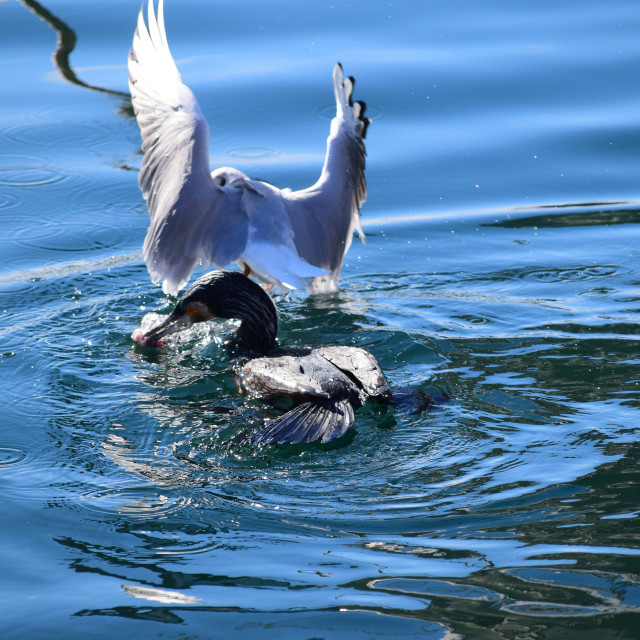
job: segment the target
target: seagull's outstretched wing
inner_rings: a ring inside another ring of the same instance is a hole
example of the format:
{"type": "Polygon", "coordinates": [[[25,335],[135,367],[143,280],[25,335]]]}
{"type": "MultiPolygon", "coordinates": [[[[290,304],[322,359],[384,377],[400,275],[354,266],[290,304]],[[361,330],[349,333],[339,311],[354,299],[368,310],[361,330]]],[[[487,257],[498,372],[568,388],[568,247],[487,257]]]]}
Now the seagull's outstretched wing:
{"type": "Polygon", "coordinates": [[[163,291],[174,294],[186,284],[198,260],[223,267],[241,254],[247,242],[248,225],[241,203],[241,190],[226,188],[213,182],[209,165],[209,127],[191,90],[184,84],[168,47],[163,16],[163,0],[159,2],[157,20],[154,10],[153,0],[149,0],[146,25],[141,9],[128,63],[130,88],[133,106],[142,136],[143,159],[138,183],[148,204],[151,221],[144,245],[144,257],[153,282],[163,281],[163,291]]]}
{"type": "Polygon", "coordinates": [[[308,288],[312,294],[337,291],[337,282],[344,257],[351,243],[354,229],[364,241],[360,220],[360,208],[366,197],[366,183],[364,175],[366,153],[364,140],[370,120],[364,116],[365,102],[353,102],[352,95],[355,81],[353,77],[344,78],[342,67],[339,63],[334,67],[333,78],[337,112],[332,121],[325,160],[320,179],[311,187],[302,191],[283,192],[285,206],[293,227],[296,248],[300,256],[308,262],[329,272],[328,274],[316,277],[308,288]]]}

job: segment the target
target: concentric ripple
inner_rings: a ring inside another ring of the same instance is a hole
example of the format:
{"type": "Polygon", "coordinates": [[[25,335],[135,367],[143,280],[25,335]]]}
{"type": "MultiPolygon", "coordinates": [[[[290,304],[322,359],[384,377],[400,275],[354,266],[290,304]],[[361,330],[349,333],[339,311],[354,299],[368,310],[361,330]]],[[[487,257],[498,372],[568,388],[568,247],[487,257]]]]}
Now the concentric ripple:
{"type": "MultiPolygon", "coordinates": [[[[17,193],[13,192],[13,193],[6,192],[0,194],[0,210],[4,212],[8,210],[16,208],[21,206],[23,201],[17,193]]],[[[7,224],[6,218],[3,212],[3,221],[8,228],[12,227],[11,223],[7,224]]],[[[0,241],[4,238],[0,237],[0,241]]]]}
{"type": "Polygon", "coordinates": [[[91,512],[106,515],[116,515],[139,520],[146,520],[169,519],[173,516],[178,515],[184,508],[189,506],[189,500],[174,497],[164,492],[160,488],[149,486],[129,486],[125,487],[106,488],[83,494],[79,498],[79,504],[91,512]]]}
{"type": "Polygon", "coordinates": [[[25,226],[15,234],[14,239],[21,244],[41,249],[71,252],[81,252],[107,248],[114,249],[124,244],[127,237],[127,229],[116,227],[100,220],[69,222],[63,222],[59,220],[50,220],[45,223],[33,223],[25,226]]]}
{"type": "Polygon", "coordinates": [[[23,450],[17,448],[7,447],[0,447],[0,470],[19,464],[26,459],[27,455],[23,450]]]}
{"type": "Polygon", "coordinates": [[[238,147],[227,150],[227,155],[233,158],[238,158],[244,160],[261,160],[269,158],[275,158],[279,153],[273,149],[265,147],[238,147]]]}
{"type": "Polygon", "coordinates": [[[45,163],[37,157],[9,154],[0,154],[0,185],[10,187],[30,187],[50,185],[61,182],[67,178],[66,174],[59,170],[45,163]]]}
{"type": "Polygon", "coordinates": [[[520,271],[516,273],[517,277],[527,280],[551,284],[558,283],[575,282],[593,280],[604,278],[614,277],[620,268],[613,265],[586,265],[574,267],[550,269],[548,268],[533,268],[520,271]]]}
{"type": "Polygon", "coordinates": [[[83,120],[72,120],[70,121],[39,121],[15,124],[0,130],[0,135],[12,143],[35,149],[39,149],[43,151],[54,150],[58,152],[62,149],[69,152],[75,150],[85,149],[105,144],[109,141],[110,131],[104,124],[87,122],[83,120]]]}

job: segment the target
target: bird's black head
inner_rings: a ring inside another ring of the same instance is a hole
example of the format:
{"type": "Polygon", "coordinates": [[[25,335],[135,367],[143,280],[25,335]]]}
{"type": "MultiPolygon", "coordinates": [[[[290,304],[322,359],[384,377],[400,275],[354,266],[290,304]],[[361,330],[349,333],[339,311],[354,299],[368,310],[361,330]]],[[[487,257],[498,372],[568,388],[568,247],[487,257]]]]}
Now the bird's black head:
{"type": "Polygon", "coordinates": [[[241,324],[236,334],[236,339],[242,347],[264,353],[272,349],[275,344],[278,326],[276,307],[268,294],[257,283],[240,273],[226,270],[217,270],[204,275],[194,282],[179,299],[174,309],[166,320],[157,327],[144,334],[134,334],[134,340],[144,346],[162,346],[166,337],[178,331],[186,329],[195,323],[217,318],[226,319],[241,319],[241,324]]]}

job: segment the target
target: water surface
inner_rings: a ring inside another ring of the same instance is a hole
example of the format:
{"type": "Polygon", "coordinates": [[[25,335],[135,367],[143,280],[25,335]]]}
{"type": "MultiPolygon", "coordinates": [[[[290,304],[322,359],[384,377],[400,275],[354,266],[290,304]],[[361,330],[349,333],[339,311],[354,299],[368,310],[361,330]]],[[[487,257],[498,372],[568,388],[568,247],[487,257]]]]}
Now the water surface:
{"type": "Polygon", "coordinates": [[[166,1],[167,31],[175,58],[211,124],[212,159],[283,187],[308,187],[319,173],[332,111],[331,69],[337,60],[357,78],[356,95],[368,102],[372,123],[367,138],[369,199],[362,212],[367,244],[355,240],[345,262],[340,293],[311,299],[298,294],[279,300],[282,344],[359,344],[377,356],[394,389],[449,390],[455,398],[426,414],[397,413],[374,403],[359,410],[354,431],[330,446],[252,449],[231,444],[234,433],[263,419],[263,405],[236,396],[221,340],[231,325],[201,327],[159,354],[136,348],[128,336],[148,312],[166,313],[172,304],[149,280],[140,252],[149,217],[137,187],[140,137],[126,97],[126,59],[140,3],[127,0],[85,3],[51,0],[44,6],[26,2],[0,1],[3,98],[0,108],[0,474],[4,567],[0,584],[2,628],[10,638],[109,638],[118,633],[141,638],[586,638],[636,638],[640,593],[638,397],[639,289],[640,10],[635,2],[405,2],[166,1]],[[65,77],[52,63],[57,31],[78,36],[65,77]]]}

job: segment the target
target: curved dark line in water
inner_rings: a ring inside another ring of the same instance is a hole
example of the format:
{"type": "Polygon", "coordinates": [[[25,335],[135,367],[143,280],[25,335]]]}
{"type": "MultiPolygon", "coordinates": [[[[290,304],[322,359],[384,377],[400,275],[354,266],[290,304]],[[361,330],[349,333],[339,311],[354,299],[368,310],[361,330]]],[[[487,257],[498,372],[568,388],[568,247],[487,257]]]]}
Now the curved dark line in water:
{"type": "Polygon", "coordinates": [[[35,0],[18,0],[27,8],[56,32],[57,36],[57,46],[53,56],[54,64],[64,79],[76,85],[95,91],[123,98],[130,102],[130,93],[89,84],[79,79],[75,72],[71,67],[69,56],[74,49],[77,41],[76,33],[64,22],[35,0]]]}

